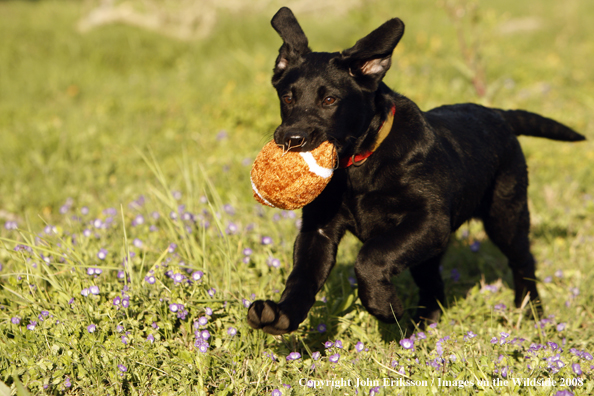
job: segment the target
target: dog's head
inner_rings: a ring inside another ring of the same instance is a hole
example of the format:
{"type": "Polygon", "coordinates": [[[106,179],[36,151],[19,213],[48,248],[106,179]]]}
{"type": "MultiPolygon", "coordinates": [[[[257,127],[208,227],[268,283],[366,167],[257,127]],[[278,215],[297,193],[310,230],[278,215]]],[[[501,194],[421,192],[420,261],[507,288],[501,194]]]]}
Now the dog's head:
{"type": "Polygon", "coordinates": [[[333,142],[337,147],[339,154],[344,154],[367,130],[376,112],[376,93],[384,76],[390,67],[392,53],[404,32],[404,24],[399,18],[391,19],[365,37],[361,39],[351,48],[338,53],[312,52],[308,46],[308,40],[291,10],[283,6],[270,21],[283,40],[275,65],[272,82],[280,98],[282,123],[275,131],[274,139],[277,144],[288,149],[310,151],[326,140],[333,142]]]}

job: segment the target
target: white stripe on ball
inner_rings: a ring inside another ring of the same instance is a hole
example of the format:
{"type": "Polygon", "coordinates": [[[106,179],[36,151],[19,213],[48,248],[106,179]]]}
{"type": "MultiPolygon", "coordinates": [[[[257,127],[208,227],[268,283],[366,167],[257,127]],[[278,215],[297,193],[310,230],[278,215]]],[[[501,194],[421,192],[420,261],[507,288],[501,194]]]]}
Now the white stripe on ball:
{"type": "Polygon", "coordinates": [[[307,164],[309,168],[309,171],[320,177],[326,179],[331,177],[333,173],[333,169],[330,169],[319,166],[316,161],[311,152],[301,152],[299,153],[307,164]]]}

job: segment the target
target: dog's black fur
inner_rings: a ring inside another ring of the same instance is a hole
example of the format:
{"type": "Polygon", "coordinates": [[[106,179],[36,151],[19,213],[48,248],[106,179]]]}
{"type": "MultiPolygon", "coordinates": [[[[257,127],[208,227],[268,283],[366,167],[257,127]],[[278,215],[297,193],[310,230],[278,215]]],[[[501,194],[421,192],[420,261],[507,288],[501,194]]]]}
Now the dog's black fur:
{"type": "Polygon", "coordinates": [[[450,105],[423,112],[412,101],[388,88],[381,80],[390,67],[392,52],[405,31],[401,19],[391,19],[342,53],[312,52],[308,47],[308,40],[289,8],[281,8],[272,20],[272,25],[283,40],[275,66],[272,82],[280,97],[282,122],[273,135],[277,144],[292,147],[303,144],[300,150],[309,151],[327,139],[334,143],[341,159],[363,152],[372,147],[382,123],[392,107],[396,109],[392,129],[380,146],[363,164],[336,170],[326,189],[310,204],[304,207],[302,226],[294,245],[294,265],[279,303],[257,300],[250,306],[247,318],[250,325],[271,334],[282,334],[295,330],[306,317],[334,264],[338,245],[347,230],[364,242],[355,264],[360,299],[369,312],[384,322],[393,322],[403,314],[403,308],[390,278],[408,268],[420,290],[416,320],[437,321],[445,296],[438,265],[452,233],[471,217],[481,218],[489,237],[507,257],[513,273],[516,307],[520,305],[526,294],[538,305],[539,299],[535,281],[535,261],[530,251],[528,234],[530,226],[527,198],[528,179],[526,162],[516,135],[529,135],[565,141],[585,140],[583,136],[556,121],[521,110],[504,111],[471,104],[450,105]]]}

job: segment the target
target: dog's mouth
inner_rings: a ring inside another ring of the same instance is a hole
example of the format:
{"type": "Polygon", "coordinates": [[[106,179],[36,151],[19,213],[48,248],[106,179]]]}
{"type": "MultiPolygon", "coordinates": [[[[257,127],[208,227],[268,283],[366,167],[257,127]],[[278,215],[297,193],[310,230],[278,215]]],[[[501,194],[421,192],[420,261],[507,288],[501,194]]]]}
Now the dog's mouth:
{"type": "Polygon", "coordinates": [[[306,152],[311,151],[318,147],[323,141],[328,140],[327,136],[321,131],[314,129],[309,131],[304,129],[284,130],[284,132],[282,126],[277,129],[274,136],[274,140],[277,146],[282,149],[284,153],[291,152],[306,152]]]}
{"type": "Polygon", "coordinates": [[[283,151],[283,155],[290,151],[297,152],[303,151],[303,147],[307,144],[307,140],[304,136],[292,136],[284,141],[282,144],[277,144],[283,151]]]}

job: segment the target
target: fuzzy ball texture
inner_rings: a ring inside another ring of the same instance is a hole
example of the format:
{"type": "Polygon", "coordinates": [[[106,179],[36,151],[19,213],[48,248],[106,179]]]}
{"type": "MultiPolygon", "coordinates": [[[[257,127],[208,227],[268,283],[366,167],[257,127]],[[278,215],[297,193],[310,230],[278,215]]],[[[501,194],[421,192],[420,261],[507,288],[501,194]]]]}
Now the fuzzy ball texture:
{"type": "Polygon", "coordinates": [[[256,158],[251,171],[251,181],[255,199],[262,204],[273,207],[288,210],[299,209],[311,202],[319,195],[329,182],[337,161],[337,153],[332,143],[326,141],[310,152],[296,152],[290,151],[283,154],[283,150],[272,141],[265,145],[256,158]]]}

